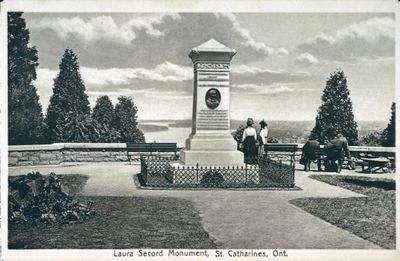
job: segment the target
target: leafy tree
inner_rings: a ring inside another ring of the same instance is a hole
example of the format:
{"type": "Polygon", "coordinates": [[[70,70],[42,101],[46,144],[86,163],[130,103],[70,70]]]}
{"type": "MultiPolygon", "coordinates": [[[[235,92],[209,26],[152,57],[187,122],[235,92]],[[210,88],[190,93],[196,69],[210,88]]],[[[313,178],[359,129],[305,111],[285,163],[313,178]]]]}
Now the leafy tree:
{"type": "Polygon", "coordinates": [[[83,138],[82,135],[76,135],[76,133],[84,133],[92,138],[92,134],[87,133],[85,132],[93,129],[87,125],[92,121],[88,120],[87,116],[90,116],[90,108],[87,94],[85,92],[85,87],[82,80],[79,69],[78,58],[76,54],[70,49],[66,49],[61,60],[59,67],[60,70],[58,75],[54,81],[53,94],[50,99],[50,103],[47,110],[46,122],[48,126],[48,135],[52,142],[87,142],[89,138],[83,138]],[[83,123],[87,131],[83,132],[82,128],[83,123]]]}
{"type": "Polygon", "coordinates": [[[382,145],[385,146],[390,147],[394,147],[396,146],[395,137],[396,131],[395,133],[396,117],[396,106],[394,102],[393,101],[391,108],[391,118],[386,128],[382,133],[382,145]]]}
{"type": "Polygon", "coordinates": [[[337,131],[343,134],[347,139],[350,145],[355,145],[358,141],[358,135],[357,124],[354,120],[354,117],[351,99],[349,90],[347,86],[347,80],[342,70],[336,70],[329,78],[326,83],[326,85],[321,98],[322,103],[318,110],[318,113],[315,126],[311,132],[310,136],[315,137],[322,143],[325,143],[329,139],[327,131],[333,127],[337,131]]]}
{"type": "Polygon", "coordinates": [[[116,115],[115,123],[116,129],[119,131],[120,135],[119,141],[124,142],[134,142],[138,143],[145,142],[145,138],[143,133],[137,126],[137,109],[131,97],[121,96],[118,99],[118,103],[115,108],[115,117],[116,115]]]}
{"type": "Polygon", "coordinates": [[[97,99],[95,107],[93,108],[93,112],[92,117],[97,129],[99,133],[99,137],[97,142],[117,142],[120,137],[120,133],[116,130],[115,125],[115,113],[113,105],[109,97],[107,96],[102,96],[97,99]]]}
{"type": "Polygon", "coordinates": [[[42,142],[44,126],[43,119],[42,108],[39,102],[39,97],[36,89],[32,83],[36,78],[36,68],[38,65],[38,57],[36,48],[29,45],[30,36],[24,19],[21,12],[9,12],[8,15],[8,122],[9,144],[33,144],[42,142]]]}
{"type": "Polygon", "coordinates": [[[380,132],[373,132],[368,134],[363,137],[362,138],[360,143],[362,144],[360,145],[371,146],[380,146],[382,142],[382,133],[380,132]]]}

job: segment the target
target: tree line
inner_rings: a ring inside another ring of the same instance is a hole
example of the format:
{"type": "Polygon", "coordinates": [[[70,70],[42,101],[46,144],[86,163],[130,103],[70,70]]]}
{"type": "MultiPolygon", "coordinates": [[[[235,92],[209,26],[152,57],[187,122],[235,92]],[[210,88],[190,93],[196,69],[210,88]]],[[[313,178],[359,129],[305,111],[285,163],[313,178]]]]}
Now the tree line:
{"type": "Polygon", "coordinates": [[[80,73],[77,55],[70,49],[66,49],[59,65],[59,72],[54,81],[53,90],[46,116],[43,115],[36,88],[33,83],[37,76],[36,69],[38,65],[38,52],[36,48],[29,45],[30,36],[21,12],[8,13],[8,132],[10,145],[50,143],[59,142],[144,142],[144,134],[137,126],[137,110],[132,97],[120,96],[115,108],[108,96],[98,97],[92,113],[85,87],[80,73]]]}

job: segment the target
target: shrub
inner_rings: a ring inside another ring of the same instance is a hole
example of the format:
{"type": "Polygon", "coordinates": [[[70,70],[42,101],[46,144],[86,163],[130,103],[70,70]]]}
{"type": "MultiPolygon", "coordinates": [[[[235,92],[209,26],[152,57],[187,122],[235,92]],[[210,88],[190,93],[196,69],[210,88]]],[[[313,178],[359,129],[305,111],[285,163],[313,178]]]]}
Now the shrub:
{"type": "Polygon", "coordinates": [[[67,223],[81,220],[94,213],[92,210],[92,202],[85,204],[79,203],[77,198],[69,195],[64,189],[61,183],[62,177],[53,173],[48,176],[43,176],[38,172],[33,172],[26,175],[21,176],[9,182],[9,189],[8,200],[9,204],[8,211],[8,219],[10,223],[32,221],[39,220],[45,222],[54,222],[67,223]]]}
{"type": "Polygon", "coordinates": [[[200,182],[202,185],[209,186],[216,186],[221,185],[224,181],[223,175],[218,172],[214,171],[207,171],[203,176],[200,182]]]}

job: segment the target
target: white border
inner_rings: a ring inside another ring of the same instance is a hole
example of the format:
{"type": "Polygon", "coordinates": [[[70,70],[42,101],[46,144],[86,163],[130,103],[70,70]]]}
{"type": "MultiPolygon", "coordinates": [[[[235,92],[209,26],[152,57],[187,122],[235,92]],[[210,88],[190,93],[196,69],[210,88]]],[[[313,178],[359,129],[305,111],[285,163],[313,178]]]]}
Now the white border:
{"type": "MultiPolygon", "coordinates": [[[[398,56],[399,52],[400,32],[399,9],[400,3],[396,0],[355,0],[351,1],[331,0],[320,1],[316,0],[219,0],[136,0],[132,1],[120,0],[113,0],[82,1],[76,0],[64,1],[42,0],[6,0],[1,6],[0,20],[1,24],[0,28],[1,36],[1,93],[0,97],[1,113],[1,189],[1,223],[2,253],[6,260],[111,260],[113,255],[112,250],[29,250],[8,251],[7,246],[7,196],[8,171],[7,166],[8,158],[7,145],[7,54],[7,32],[6,27],[7,11],[44,12],[181,12],[279,12],[287,13],[326,12],[332,13],[337,12],[353,13],[362,12],[396,12],[396,101],[399,101],[399,93],[397,89],[399,85],[400,69],[398,56]]],[[[288,250],[291,255],[283,260],[396,260],[400,260],[399,243],[400,228],[399,223],[399,216],[397,212],[397,245],[396,250],[288,250]]],[[[123,258],[123,260],[160,260],[153,258],[123,258]]],[[[220,260],[244,260],[239,258],[221,258],[220,260]]],[[[196,258],[180,258],[179,260],[200,260],[196,258]]],[[[397,193],[400,189],[399,180],[397,176],[397,193]]],[[[397,196],[396,210],[399,210],[399,201],[397,196]]],[[[397,153],[399,153],[399,142],[397,138],[397,153]]],[[[164,260],[177,260],[173,257],[164,260]]],[[[256,257],[250,260],[261,260],[256,257]]],[[[397,166],[400,162],[397,157],[397,166]]]]}

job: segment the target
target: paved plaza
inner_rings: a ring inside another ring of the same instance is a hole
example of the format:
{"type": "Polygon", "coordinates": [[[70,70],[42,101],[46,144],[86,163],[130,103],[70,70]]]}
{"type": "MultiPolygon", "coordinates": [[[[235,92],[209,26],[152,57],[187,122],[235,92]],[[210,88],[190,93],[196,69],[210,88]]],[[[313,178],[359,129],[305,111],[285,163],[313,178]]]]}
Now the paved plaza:
{"type": "MultiPolygon", "coordinates": [[[[279,248],[296,249],[349,249],[380,248],[380,247],[318,218],[289,203],[291,199],[307,197],[363,197],[363,195],[309,178],[310,174],[325,174],[317,171],[306,172],[296,169],[296,185],[302,190],[292,191],[256,190],[225,190],[221,189],[199,190],[157,190],[141,189],[136,187],[133,176],[140,172],[140,164],[129,165],[124,162],[114,163],[66,163],[56,166],[9,167],[9,175],[20,175],[35,170],[43,174],[54,172],[58,174],[82,174],[90,176],[81,194],[85,196],[144,196],[184,198],[193,202],[202,219],[203,226],[216,241],[220,248],[242,248],[265,249],[279,248]]],[[[357,173],[353,171],[343,170],[340,175],[368,176],[390,178],[394,179],[394,173],[384,174],[367,174],[357,173]]]]}

